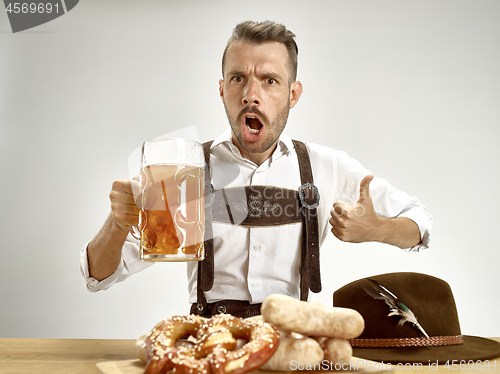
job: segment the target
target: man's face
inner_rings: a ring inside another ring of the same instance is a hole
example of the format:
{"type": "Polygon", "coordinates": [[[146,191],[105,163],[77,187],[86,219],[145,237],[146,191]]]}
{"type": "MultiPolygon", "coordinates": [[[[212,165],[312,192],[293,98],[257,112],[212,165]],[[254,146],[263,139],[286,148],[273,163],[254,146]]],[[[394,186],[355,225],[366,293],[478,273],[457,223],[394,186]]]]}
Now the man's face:
{"type": "Polygon", "coordinates": [[[240,151],[242,156],[259,164],[265,161],[275,149],[278,139],[286,124],[289,110],[294,107],[298,100],[302,91],[300,82],[289,83],[290,75],[288,61],[288,53],[284,44],[276,42],[268,42],[261,44],[252,44],[240,41],[233,42],[227,51],[223,80],[219,81],[219,91],[225,107],[232,131],[233,141],[240,151]]]}

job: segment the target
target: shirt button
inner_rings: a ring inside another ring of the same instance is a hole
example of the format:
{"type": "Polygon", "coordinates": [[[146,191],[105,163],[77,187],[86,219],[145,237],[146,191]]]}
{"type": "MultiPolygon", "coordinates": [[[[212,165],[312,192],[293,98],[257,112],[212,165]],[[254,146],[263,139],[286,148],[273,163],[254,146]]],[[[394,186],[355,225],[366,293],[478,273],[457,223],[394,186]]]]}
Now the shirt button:
{"type": "Polygon", "coordinates": [[[261,248],[260,247],[259,245],[255,245],[251,248],[255,251],[257,251],[261,248]]]}
{"type": "Polygon", "coordinates": [[[255,288],[259,287],[258,286],[258,283],[254,282],[253,284],[252,282],[252,287],[255,288]]]}

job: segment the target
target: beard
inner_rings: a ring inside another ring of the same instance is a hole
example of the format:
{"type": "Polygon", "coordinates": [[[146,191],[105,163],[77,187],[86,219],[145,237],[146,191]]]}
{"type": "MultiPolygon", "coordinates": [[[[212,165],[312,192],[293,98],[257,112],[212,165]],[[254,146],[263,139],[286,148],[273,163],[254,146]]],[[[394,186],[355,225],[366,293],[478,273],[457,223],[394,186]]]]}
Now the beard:
{"type": "Polygon", "coordinates": [[[224,105],[227,117],[231,127],[233,136],[236,138],[240,146],[248,153],[261,153],[265,152],[275,145],[286,125],[290,109],[290,101],[288,100],[281,110],[276,115],[274,118],[270,119],[265,115],[255,106],[250,106],[246,107],[235,117],[230,115],[225,104],[224,105]],[[245,140],[242,131],[242,117],[248,113],[255,113],[262,121],[262,126],[261,131],[265,131],[262,138],[257,142],[249,142],[245,140]]]}

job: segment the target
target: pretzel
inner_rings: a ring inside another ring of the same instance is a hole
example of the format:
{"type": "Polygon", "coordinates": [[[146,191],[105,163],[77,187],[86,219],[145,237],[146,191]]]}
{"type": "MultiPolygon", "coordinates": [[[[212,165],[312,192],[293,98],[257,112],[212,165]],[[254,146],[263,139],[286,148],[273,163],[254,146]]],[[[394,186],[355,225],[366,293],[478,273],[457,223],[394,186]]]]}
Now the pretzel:
{"type": "Polygon", "coordinates": [[[208,319],[193,315],[181,315],[168,318],[155,326],[146,337],[137,339],[138,356],[147,359],[145,374],[165,373],[174,371],[179,374],[242,374],[258,368],[272,356],[278,347],[279,343],[279,335],[276,329],[271,325],[262,321],[254,320],[246,320],[228,315],[219,315],[208,319]],[[189,336],[188,343],[180,346],[176,342],[180,339],[189,336]],[[248,342],[241,347],[237,347],[237,339],[243,339],[248,342]],[[142,345],[145,349],[145,355],[140,353],[142,345]]]}

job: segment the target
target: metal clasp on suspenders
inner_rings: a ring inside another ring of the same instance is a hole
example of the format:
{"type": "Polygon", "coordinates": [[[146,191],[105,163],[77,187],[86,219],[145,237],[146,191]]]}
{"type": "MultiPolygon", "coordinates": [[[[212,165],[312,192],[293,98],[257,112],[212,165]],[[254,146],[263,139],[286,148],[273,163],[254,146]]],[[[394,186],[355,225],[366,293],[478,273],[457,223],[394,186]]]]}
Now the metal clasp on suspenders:
{"type": "Polygon", "coordinates": [[[215,199],[215,192],[212,183],[205,181],[205,185],[210,191],[210,199],[206,202],[205,203],[205,208],[206,208],[210,207],[213,203],[215,199]]]}
{"type": "Polygon", "coordinates": [[[305,183],[299,187],[299,191],[298,192],[300,201],[302,205],[303,206],[309,210],[317,208],[319,205],[320,198],[319,189],[313,184],[309,183],[305,183]],[[311,205],[305,202],[304,190],[307,188],[311,188],[314,192],[315,191],[317,198],[315,203],[311,205]]]}

